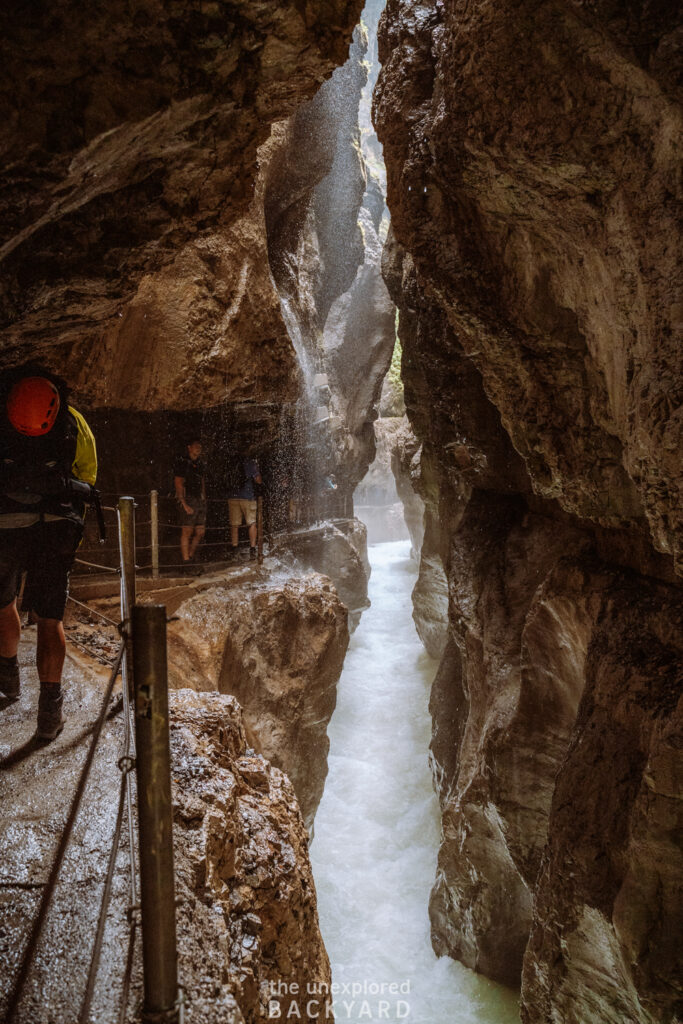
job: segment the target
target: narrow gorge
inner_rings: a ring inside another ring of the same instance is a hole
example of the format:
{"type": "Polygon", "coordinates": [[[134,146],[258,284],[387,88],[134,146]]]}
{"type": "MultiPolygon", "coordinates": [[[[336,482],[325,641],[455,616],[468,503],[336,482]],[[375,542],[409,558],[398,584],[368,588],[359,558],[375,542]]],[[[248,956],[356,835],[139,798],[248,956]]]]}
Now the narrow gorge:
{"type": "Polygon", "coordinates": [[[199,0],[107,0],[93,7],[58,0],[1,11],[0,375],[20,367],[61,377],[96,438],[107,538],[100,544],[90,510],[65,611],[64,728],[51,743],[33,736],[46,678],[33,651],[42,623],[30,608],[21,618],[19,700],[0,688],[0,850],[0,1018],[8,1024],[126,1024],[163,1019],[194,1024],[255,1024],[263,1019],[441,1024],[675,1024],[683,1020],[683,793],[681,537],[681,21],[674,4],[596,0],[327,0],[199,0]],[[166,607],[179,1002],[156,1016],[150,1009],[129,856],[109,852],[116,825],[133,833],[137,812],[117,812],[128,710],[116,682],[62,872],[19,992],[17,982],[123,630],[116,501],[135,497],[137,602],[166,607]],[[193,562],[181,562],[177,485],[179,454],[201,440],[207,525],[193,562]],[[259,462],[258,547],[246,529],[230,540],[235,459],[259,462]],[[112,892],[95,978],[88,978],[103,893],[112,892]]]}

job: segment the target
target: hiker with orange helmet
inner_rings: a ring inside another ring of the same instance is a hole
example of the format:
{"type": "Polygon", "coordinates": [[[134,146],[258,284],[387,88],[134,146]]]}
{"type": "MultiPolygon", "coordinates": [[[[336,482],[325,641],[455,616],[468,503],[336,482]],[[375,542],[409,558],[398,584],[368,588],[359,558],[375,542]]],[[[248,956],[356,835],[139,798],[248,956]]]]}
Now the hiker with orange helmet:
{"type": "Polygon", "coordinates": [[[61,680],[65,651],[63,620],[71,568],[83,531],[85,506],[92,498],[97,471],[95,440],[83,416],[68,404],[68,389],[63,381],[40,366],[26,366],[0,374],[0,692],[12,701],[20,697],[20,678],[17,657],[21,629],[16,600],[22,576],[26,574],[22,606],[37,618],[37,667],[40,684],[37,737],[52,741],[63,728],[61,680]]]}

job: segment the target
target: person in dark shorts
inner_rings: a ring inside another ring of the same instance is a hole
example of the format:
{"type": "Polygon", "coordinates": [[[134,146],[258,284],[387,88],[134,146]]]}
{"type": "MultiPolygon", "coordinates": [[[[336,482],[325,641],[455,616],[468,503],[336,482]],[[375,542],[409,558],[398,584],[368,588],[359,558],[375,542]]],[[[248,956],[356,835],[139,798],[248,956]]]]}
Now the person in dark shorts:
{"type": "Polygon", "coordinates": [[[182,562],[189,567],[205,534],[206,518],[206,502],[205,465],[201,459],[202,443],[198,437],[193,437],[188,440],[185,454],[177,460],[174,469],[174,479],[175,493],[179,508],[179,523],[181,527],[180,545],[182,562]]]}
{"type": "Polygon", "coordinates": [[[69,405],[66,384],[41,367],[25,367],[3,373],[0,379],[0,614],[0,691],[12,701],[20,698],[20,677],[17,654],[22,629],[16,599],[25,573],[22,608],[33,613],[37,621],[37,645],[36,660],[40,686],[37,737],[52,741],[64,727],[61,679],[66,649],[63,622],[70,573],[83,530],[85,503],[95,484],[97,469],[96,442],[83,416],[69,405]]]}

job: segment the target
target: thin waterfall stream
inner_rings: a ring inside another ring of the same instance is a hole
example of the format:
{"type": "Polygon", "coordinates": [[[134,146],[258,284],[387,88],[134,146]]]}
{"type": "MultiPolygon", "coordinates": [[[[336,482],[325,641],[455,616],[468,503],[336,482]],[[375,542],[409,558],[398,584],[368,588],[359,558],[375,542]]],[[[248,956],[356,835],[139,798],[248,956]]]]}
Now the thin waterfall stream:
{"type": "Polygon", "coordinates": [[[434,877],[440,833],[439,805],[432,787],[428,758],[431,724],[428,708],[429,690],[438,665],[423,650],[412,620],[411,592],[417,575],[408,540],[370,545],[372,603],[352,638],[339,684],[337,706],[328,730],[330,739],[329,773],[317,815],[311,858],[316,882],[321,930],[332,963],[334,1010],[336,1021],[405,1020],[418,1024],[508,1024],[520,1021],[516,993],[481,977],[447,957],[437,959],[431,948],[428,900],[434,877]]]}

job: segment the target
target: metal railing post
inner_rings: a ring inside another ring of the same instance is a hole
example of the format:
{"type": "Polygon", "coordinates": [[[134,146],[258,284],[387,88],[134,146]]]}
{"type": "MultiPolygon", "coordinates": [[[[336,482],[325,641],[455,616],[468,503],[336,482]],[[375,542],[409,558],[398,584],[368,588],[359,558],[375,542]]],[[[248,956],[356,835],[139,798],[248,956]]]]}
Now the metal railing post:
{"type": "Polygon", "coordinates": [[[263,536],[264,532],[263,527],[263,498],[260,494],[257,499],[257,554],[258,564],[262,565],[264,560],[263,549],[263,536]]]}
{"type": "Polygon", "coordinates": [[[136,598],[135,557],[135,500],[131,497],[120,497],[118,504],[119,541],[121,582],[121,620],[124,625],[126,645],[122,673],[123,684],[129,694],[133,693],[133,658],[131,634],[131,616],[136,598]]]}
{"type": "Polygon", "coordinates": [[[159,577],[159,544],[158,521],[158,490],[152,490],[150,494],[151,543],[152,575],[155,579],[159,577]]]}
{"type": "Polygon", "coordinates": [[[137,777],[144,991],[144,1012],[150,1016],[172,1012],[177,1003],[178,991],[174,881],[166,638],[166,608],[159,605],[135,605],[132,616],[135,690],[136,766],[137,777]]]}

